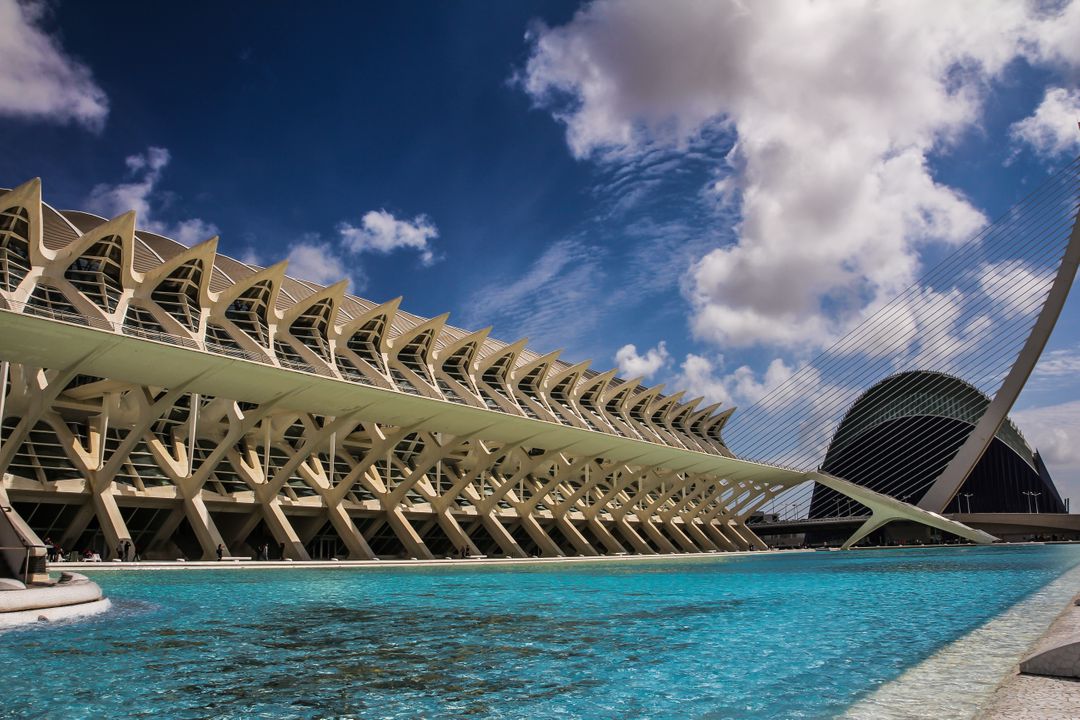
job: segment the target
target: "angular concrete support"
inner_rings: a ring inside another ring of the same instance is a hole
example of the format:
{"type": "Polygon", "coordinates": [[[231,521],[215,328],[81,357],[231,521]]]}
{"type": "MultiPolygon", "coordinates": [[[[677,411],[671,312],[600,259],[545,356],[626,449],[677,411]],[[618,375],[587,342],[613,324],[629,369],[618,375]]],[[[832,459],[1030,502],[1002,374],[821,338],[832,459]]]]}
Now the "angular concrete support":
{"type": "Polygon", "coordinates": [[[625,553],[625,548],[599,519],[594,515],[590,515],[586,522],[588,527],[604,546],[609,553],[625,553]]]}
{"type": "Polygon", "coordinates": [[[542,527],[533,515],[526,513],[520,516],[520,522],[522,526],[537,545],[543,557],[560,557],[564,555],[562,551],[542,527]]]}
{"type": "Polygon", "coordinates": [[[652,555],[657,553],[630,525],[624,517],[620,516],[614,520],[614,527],[630,544],[636,553],[652,555]]]}
{"type": "Polygon", "coordinates": [[[449,539],[455,549],[467,548],[470,555],[478,555],[482,554],[473,541],[449,511],[443,510],[437,513],[436,518],[440,527],[449,539]]]}
{"type": "Polygon", "coordinates": [[[237,524],[235,523],[228,534],[227,546],[234,548],[238,548],[247,543],[247,539],[263,519],[263,515],[256,507],[250,512],[237,524]]]}
{"type": "Polygon", "coordinates": [[[671,554],[676,554],[680,552],[668,539],[651,520],[639,521],[639,528],[660,548],[661,552],[671,554]]]}
{"type": "Polygon", "coordinates": [[[1020,663],[1020,672],[1024,674],[1077,679],[1080,678],[1080,639],[1074,638],[1042,651],[1035,655],[1026,659],[1020,663]]]}
{"type": "Polygon", "coordinates": [[[65,549],[82,551],[82,549],[74,546],[84,532],[90,521],[96,514],[95,504],[88,498],[86,502],[82,504],[63,534],[61,535],[60,544],[65,549]]]}
{"type": "Polygon", "coordinates": [[[719,551],[722,549],[699,528],[695,520],[684,521],[682,527],[685,533],[688,536],[703,549],[707,551],[719,551]]]}
{"type": "Polygon", "coordinates": [[[585,538],[574,524],[562,514],[555,518],[555,524],[579,554],[587,556],[595,556],[599,554],[585,538]]]}
{"type": "MultiPolygon", "coordinates": [[[[194,532],[202,550],[202,560],[215,559],[218,545],[226,545],[213,520],[201,496],[196,496],[185,499],[183,505],[185,515],[194,532]]],[[[230,555],[229,549],[225,547],[222,554],[230,555]]]]}
{"type": "Polygon", "coordinates": [[[740,534],[739,529],[733,526],[730,520],[720,520],[707,526],[713,533],[716,536],[727,539],[730,544],[738,551],[748,551],[752,545],[740,534]]]}
{"type": "Polygon", "coordinates": [[[311,559],[303,543],[287,518],[279,501],[275,499],[261,505],[262,517],[276,542],[285,544],[285,557],[289,559],[306,561],[311,559]]]}
{"type": "Polygon", "coordinates": [[[104,535],[109,556],[112,557],[121,541],[130,541],[131,537],[115,499],[110,491],[92,493],[91,497],[93,505],[99,524],[104,535]]]}
{"type": "Polygon", "coordinates": [[[504,524],[495,516],[488,514],[482,514],[480,519],[484,527],[500,547],[502,551],[507,557],[520,558],[526,558],[527,554],[517,541],[513,537],[509,532],[504,524]]]}
{"type": "Polygon", "coordinates": [[[328,521],[328,518],[318,516],[313,517],[294,517],[290,521],[300,540],[305,547],[311,544],[328,521]]]}
{"type": "Polygon", "coordinates": [[[708,537],[716,542],[723,549],[729,551],[737,551],[743,549],[723,532],[719,522],[715,521],[710,521],[703,524],[701,527],[708,537]]]}
{"type": "Polygon", "coordinates": [[[385,512],[385,519],[412,558],[420,559],[434,559],[434,556],[408,520],[403,514],[399,506],[385,512]]]}
{"type": "MultiPolygon", "coordinates": [[[[1023,674],[1074,679],[1080,679],[1080,598],[1074,597],[1067,607],[1061,612],[1019,665],[1019,671],[1023,674]]],[[[1070,706],[1066,701],[1059,706],[1063,709],[1070,706]]],[[[1076,712],[1069,712],[1070,717],[1076,712]]]]}
{"type": "Polygon", "coordinates": [[[874,512],[843,544],[840,548],[845,550],[849,549],[868,535],[896,518],[886,512],[874,512]]]}
{"type": "Polygon", "coordinates": [[[0,549],[0,577],[10,577],[25,583],[45,583],[50,581],[45,568],[48,550],[42,541],[11,505],[4,489],[0,485],[0,549]]]}
{"type": "Polygon", "coordinates": [[[748,547],[758,550],[765,550],[769,549],[767,544],[762,541],[742,520],[733,521],[733,528],[735,528],[742,539],[747,543],[748,547]]]}
{"type": "Polygon", "coordinates": [[[151,553],[155,552],[161,549],[186,517],[186,511],[183,504],[172,509],[164,520],[159,526],[147,547],[147,551],[151,553]]]}
{"type": "Polygon", "coordinates": [[[680,527],[673,520],[664,519],[662,522],[663,526],[667,532],[686,553],[697,553],[702,552],[703,548],[696,545],[680,527]]]}
{"type": "Polygon", "coordinates": [[[350,560],[373,560],[375,556],[369,545],[357,528],[352,519],[339,503],[328,508],[328,519],[348,550],[350,560]]]}

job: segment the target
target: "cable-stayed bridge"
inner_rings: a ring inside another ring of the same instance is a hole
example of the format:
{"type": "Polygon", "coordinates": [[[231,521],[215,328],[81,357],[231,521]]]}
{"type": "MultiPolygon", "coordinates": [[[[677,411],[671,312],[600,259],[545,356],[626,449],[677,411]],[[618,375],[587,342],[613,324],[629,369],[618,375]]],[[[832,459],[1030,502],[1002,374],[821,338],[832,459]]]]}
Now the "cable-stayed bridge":
{"type": "MultiPolygon", "coordinates": [[[[1046,470],[1006,416],[1034,368],[1065,303],[1080,260],[1077,213],[1080,196],[1080,161],[1074,161],[983,231],[931,265],[914,284],[868,316],[753,407],[741,411],[724,436],[739,457],[765,458],[788,467],[832,472],[934,513],[964,512],[962,489],[994,444],[1012,449],[1036,478],[1046,470]]],[[[762,505],[762,512],[789,528],[793,522],[868,517],[854,541],[887,521],[851,504],[850,498],[810,482],[779,494],[762,505]]],[[[1044,510],[1062,512],[1061,499],[1045,481],[1025,493],[1042,497],[1044,510]]],[[[1009,510],[1017,514],[1024,499],[1019,489],[1009,510]]],[[[965,493],[970,512],[971,493],[965,493]]]]}

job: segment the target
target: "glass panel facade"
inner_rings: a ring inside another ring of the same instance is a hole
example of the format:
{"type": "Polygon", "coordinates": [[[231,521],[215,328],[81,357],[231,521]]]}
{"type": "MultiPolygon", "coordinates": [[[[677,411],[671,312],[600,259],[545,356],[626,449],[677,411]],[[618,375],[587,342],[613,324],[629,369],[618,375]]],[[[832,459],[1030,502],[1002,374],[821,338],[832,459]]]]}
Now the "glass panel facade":
{"type": "Polygon", "coordinates": [[[26,209],[19,207],[12,207],[0,213],[0,288],[7,291],[14,291],[28,273],[31,265],[29,255],[29,217],[26,209]]]}
{"type": "Polygon", "coordinates": [[[115,311],[122,293],[121,273],[122,267],[122,246],[120,236],[111,236],[103,240],[95,243],[71,264],[65,273],[65,278],[96,305],[109,314],[115,311]]]}

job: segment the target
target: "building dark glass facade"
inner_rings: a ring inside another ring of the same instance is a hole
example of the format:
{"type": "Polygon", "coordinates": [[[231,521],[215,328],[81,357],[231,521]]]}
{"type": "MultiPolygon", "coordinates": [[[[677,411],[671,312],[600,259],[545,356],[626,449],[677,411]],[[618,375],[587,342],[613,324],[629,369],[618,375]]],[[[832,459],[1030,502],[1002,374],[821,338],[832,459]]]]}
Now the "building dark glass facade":
{"type": "MultiPolygon", "coordinates": [[[[870,388],[852,405],[841,422],[828,448],[821,470],[910,503],[917,503],[955,455],[990,401],[982,392],[959,378],[940,373],[908,372],[895,375],[870,388]]],[[[1067,510],[1038,453],[1032,450],[1010,419],[1006,420],[960,490],[945,509],[945,513],[1063,513],[1067,510]]],[[[869,515],[866,507],[819,484],[814,488],[809,517],[813,519],[869,515]]]]}

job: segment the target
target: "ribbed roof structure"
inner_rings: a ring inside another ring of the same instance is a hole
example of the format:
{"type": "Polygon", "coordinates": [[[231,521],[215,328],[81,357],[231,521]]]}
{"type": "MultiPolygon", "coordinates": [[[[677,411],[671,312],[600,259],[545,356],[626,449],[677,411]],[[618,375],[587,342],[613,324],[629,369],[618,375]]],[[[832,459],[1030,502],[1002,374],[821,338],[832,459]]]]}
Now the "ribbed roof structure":
{"type": "MultiPolygon", "coordinates": [[[[157,285],[147,296],[132,299],[123,314],[113,317],[116,308],[83,290],[73,298],[70,287],[40,288],[26,300],[42,312],[69,313],[95,326],[118,322],[126,332],[349,381],[676,447],[729,455],[720,432],[735,408],[720,411],[719,404],[700,407],[701,397],[682,402],[683,394],[663,395],[663,386],[645,387],[639,379],[623,380],[612,371],[598,372],[587,362],[571,364],[559,359],[560,351],[541,355],[527,347],[525,339],[509,344],[489,336],[490,328],[473,332],[447,324],[448,314],[426,319],[401,309],[401,298],[380,303],[345,293],[346,282],[326,287],[288,275],[286,261],[269,267],[251,265],[218,253],[216,237],[190,248],[168,238],[135,227],[129,214],[112,220],[82,211],[59,211],[42,202],[43,244],[48,252],[111,270],[117,291],[129,284],[157,285]],[[99,253],[85,259],[90,248],[99,253]]],[[[1,251],[9,255],[16,251],[6,245],[1,251]]]]}

